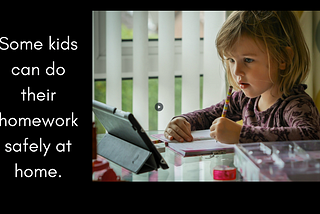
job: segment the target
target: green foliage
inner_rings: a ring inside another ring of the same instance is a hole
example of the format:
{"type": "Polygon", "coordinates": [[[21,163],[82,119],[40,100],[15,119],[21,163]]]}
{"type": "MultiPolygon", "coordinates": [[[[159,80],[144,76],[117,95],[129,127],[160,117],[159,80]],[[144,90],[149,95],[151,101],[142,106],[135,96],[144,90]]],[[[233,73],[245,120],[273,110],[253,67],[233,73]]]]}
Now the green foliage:
{"type": "MultiPolygon", "coordinates": [[[[122,24],[121,27],[121,36],[123,40],[133,39],[133,29],[126,28],[128,27],[124,24],[122,24]]],[[[151,39],[158,39],[158,35],[157,33],[153,33],[149,32],[148,34],[148,38],[151,39]]]]}
{"type": "Polygon", "coordinates": [[[182,89],[182,78],[180,77],[176,77],[175,80],[175,116],[181,114],[181,97],[182,91],[181,93],[182,89]]]}
{"type": "MultiPolygon", "coordinates": [[[[100,102],[105,103],[106,103],[106,81],[95,81],[94,84],[95,84],[94,99],[100,102]]],[[[105,133],[105,129],[95,115],[95,123],[97,130],[97,134],[100,134],[105,133]]]]}
{"type": "Polygon", "coordinates": [[[158,111],[155,110],[155,104],[158,103],[158,79],[156,78],[151,78],[153,79],[149,79],[149,86],[148,84],[149,90],[149,130],[157,130],[158,128],[158,111]]]}
{"type": "Polygon", "coordinates": [[[126,80],[122,80],[122,110],[128,112],[132,112],[132,108],[133,92],[133,83],[132,79],[124,79],[126,80]]]}
{"type": "Polygon", "coordinates": [[[121,35],[122,39],[132,39],[133,37],[133,30],[128,28],[127,27],[125,24],[122,24],[121,27],[121,35]]]}

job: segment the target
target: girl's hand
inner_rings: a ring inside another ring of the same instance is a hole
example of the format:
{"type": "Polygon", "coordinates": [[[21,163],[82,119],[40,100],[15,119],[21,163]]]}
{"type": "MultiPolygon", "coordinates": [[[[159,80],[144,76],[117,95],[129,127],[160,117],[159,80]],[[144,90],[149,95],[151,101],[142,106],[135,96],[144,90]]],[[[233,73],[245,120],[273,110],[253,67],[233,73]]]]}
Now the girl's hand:
{"type": "Polygon", "coordinates": [[[227,118],[221,117],[219,117],[214,120],[210,128],[210,136],[218,141],[222,143],[233,144],[235,144],[239,142],[240,133],[241,131],[242,125],[239,124],[227,118]]]}
{"type": "Polygon", "coordinates": [[[184,118],[182,117],[178,117],[169,122],[164,132],[164,135],[167,139],[172,140],[174,139],[180,142],[184,142],[184,140],[189,142],[193,140],[193,138],[191,134],[191,127],[190,123],[184,118]]]}

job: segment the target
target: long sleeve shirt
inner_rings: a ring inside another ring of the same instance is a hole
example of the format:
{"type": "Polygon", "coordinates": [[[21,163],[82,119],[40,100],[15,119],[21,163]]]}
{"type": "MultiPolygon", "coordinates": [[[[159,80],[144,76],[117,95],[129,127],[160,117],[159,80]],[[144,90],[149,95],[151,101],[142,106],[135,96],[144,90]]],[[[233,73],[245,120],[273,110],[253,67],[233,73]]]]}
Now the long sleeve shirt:
{"type": "MultiPolygon", "coordinates": [[[[226,116],[229,119],[235,121],[243,120],[243,125],[240,134],[239,143],[261,142],[272,141],[282,141],[303,140],[320,139],[320,118],[318,110],[310,96],[305,91],[308,85],[300,84],[292,89],[292,93],[288,96],[283,96],[276,101],[271,107],[264,111],[258,111],[258,103],[260,96],[253,98],[246,97],[242,91],[233,92],[230,101],[229,107],[226,116]]],[[[221,116],[225,100],[224,100],[219,103],[210,107],[185,114],[179,115],[186,119],[191,125],[191,130],[209,129],[213,121],[217,118],[221,116]]]]}

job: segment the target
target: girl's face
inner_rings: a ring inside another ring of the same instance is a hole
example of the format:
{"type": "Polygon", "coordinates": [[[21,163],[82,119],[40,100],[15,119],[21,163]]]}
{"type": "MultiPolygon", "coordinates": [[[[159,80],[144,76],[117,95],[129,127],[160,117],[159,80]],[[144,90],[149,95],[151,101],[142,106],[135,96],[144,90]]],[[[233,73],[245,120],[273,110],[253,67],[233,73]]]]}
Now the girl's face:
{"type": "Polygon", "coordinates": [[[226,56],[229,66],[230,70],[235,81],[247,97],[254,98],[260,95],[264,98],[270,98],[270,96],[277,94],[278,86],[276,83],[278,71],[278,67],[276,62],[270,59],[270,73],[269,70],[269,65],[266,47],[263,42],[259,40],[255,42],[252,38],[244,34],[241,37],[239,41],[235,43],[231,52],[230,56],[226,56]]]}

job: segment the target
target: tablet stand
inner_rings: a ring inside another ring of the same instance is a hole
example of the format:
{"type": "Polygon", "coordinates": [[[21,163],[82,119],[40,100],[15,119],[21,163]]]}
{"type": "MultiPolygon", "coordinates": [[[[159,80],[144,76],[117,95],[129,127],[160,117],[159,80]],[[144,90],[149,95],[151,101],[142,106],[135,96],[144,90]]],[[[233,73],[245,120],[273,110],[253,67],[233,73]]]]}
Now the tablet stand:
{"type": "Polygon", "coordinates": [[[119,165],[137,174],[154,170],[157,170],[157,165],[154,158],[153,154],[149,151],[135,145],[112,135],[107,133],[103,138],[98,144],[97,149],[98,154],[119,165]]]}

